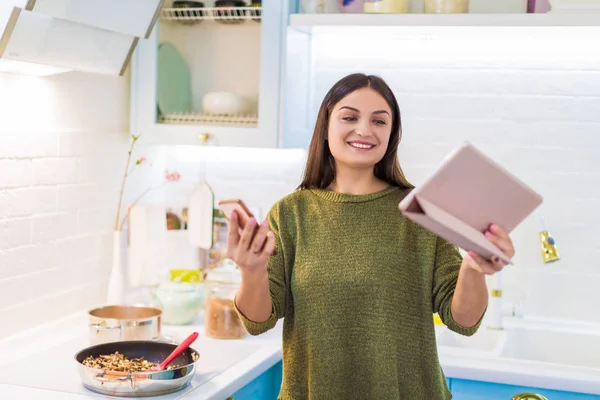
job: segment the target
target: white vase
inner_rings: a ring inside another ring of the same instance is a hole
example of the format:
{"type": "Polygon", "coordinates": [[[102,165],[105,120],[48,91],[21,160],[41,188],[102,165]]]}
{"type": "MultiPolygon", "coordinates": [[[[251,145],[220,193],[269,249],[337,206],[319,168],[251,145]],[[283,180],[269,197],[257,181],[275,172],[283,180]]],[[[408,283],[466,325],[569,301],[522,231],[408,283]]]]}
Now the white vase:
{"type": "Polygon", "coordinates": [[[125,268],[123,264],[123,250],[122,241],[124,236],[122,231],[113,231],[113,255],[112,268],[109,277],[107,295],[107,304],[112,305],[116,305],[123,304],[127,285],[127,281],[125,268]]]}

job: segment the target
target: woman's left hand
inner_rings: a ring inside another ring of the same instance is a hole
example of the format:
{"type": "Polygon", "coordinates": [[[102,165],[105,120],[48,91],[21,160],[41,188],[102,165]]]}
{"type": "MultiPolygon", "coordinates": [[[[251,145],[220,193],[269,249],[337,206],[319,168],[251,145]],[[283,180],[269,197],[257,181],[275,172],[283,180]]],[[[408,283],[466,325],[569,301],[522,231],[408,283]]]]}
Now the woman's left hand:
{"type": "MultiPolygon", "coordinates": [[[[467,256],[463,260],[462,267],[474,269],[481,273],[488,275],[492,275],[502,270],[506,264],[499,257],[495,256],[489,261],[473,251],[469,251],[467,256]]],[[[510,258],[514,257],[515,252],[512,241],[507,232],[501,227],[495,224],[491,224],[487,231],[485,232],[485,236],[500,249],[510,258]]]]}

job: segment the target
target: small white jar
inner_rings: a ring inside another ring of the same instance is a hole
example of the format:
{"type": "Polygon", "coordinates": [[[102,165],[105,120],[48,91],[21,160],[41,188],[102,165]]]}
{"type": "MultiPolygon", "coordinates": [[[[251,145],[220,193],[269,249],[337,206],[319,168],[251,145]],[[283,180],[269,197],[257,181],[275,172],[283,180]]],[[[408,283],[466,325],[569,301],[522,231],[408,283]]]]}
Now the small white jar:
{"type": "Polygon", "coordinates": [[[204,306],[204,285],[196,283],[186,283],[170,282],[159,285],[156,295],[161,303],[163,312],[162,319],[163,323],[167,325],[187,325],[192,323],[204,306]]]}

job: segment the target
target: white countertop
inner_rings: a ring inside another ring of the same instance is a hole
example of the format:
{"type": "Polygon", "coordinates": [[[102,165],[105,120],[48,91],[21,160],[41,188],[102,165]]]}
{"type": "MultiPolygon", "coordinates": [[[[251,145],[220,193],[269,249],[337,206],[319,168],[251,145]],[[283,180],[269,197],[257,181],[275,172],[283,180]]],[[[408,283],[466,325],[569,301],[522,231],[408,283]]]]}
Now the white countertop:
{"type": "MultiPolygon", "coordinates": [[[[23,399],[95,399],[112,397],[98,394],[87,389],[82,385],[74,358],[75,354],[90,345],[87,328],[88,322],[86,313],[82,312],[33,329],[0,341],[0,398],[23,399]]],[[[189,399],[193,400],[224,399],[240,389],[281,360],[281,323],[264,335],[236,340],[218,340],[206,337],[200,316],[198,324],[176,327],[163,325],[162,334],[180,341],[194,331],[198,331],[200,335],[192,346],[200,353],[196,375],[187,388],[172,394],[151,397],[158,400],[189,399]]]]}
{"type": "MultiPolygon", "coordinates": [[[[86,313],[82,312],[33,329],[0,341],[0,397],[14,399],[37,399],[64,400],[110,398],[90,391],[81,384],[73,356],[79,351],[89,346],[86,313]]],[[[163,326],[163,334],[181,340],[195,330],[201,335],[192,346],[201,353],[196,375],[189,387],[170,395],[152,397],[159,400],[189,399],[196,400],[222,400],[247,384],[281,360],[281,321],[274,329],[260,336],[249,336],[240,340],[217,340],[205,337],[202,324],[182,327],[163,326]]],[[[440,361],[447,377],[478,380],[507,384],[600,394],[600,369],[548,362],[527,361],[464,349],[440,346],[440,361]]],[[[437,333],[441,333],[446,329],[440,326],[437,333]]],[[[600,327],[597,333],[600,341],[600,327]]],[[[482,327],[482,335],[486,334],[482,327]]]]}

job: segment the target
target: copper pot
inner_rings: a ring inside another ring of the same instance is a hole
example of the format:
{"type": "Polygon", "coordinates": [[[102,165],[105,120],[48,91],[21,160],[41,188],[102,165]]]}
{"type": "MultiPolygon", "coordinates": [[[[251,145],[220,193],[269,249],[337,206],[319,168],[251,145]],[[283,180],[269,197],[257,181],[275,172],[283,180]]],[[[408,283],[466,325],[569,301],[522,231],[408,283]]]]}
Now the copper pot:
{"type": "Polygon", "coordinates": [[[162,310],[156,307],[120,305],[111,305],[93,309],[88,312],[90,322],[89,327],[90,342],[93,345],[110,342],[138,340],[159,340],[161,332],[161,324],[162,310]]]}

